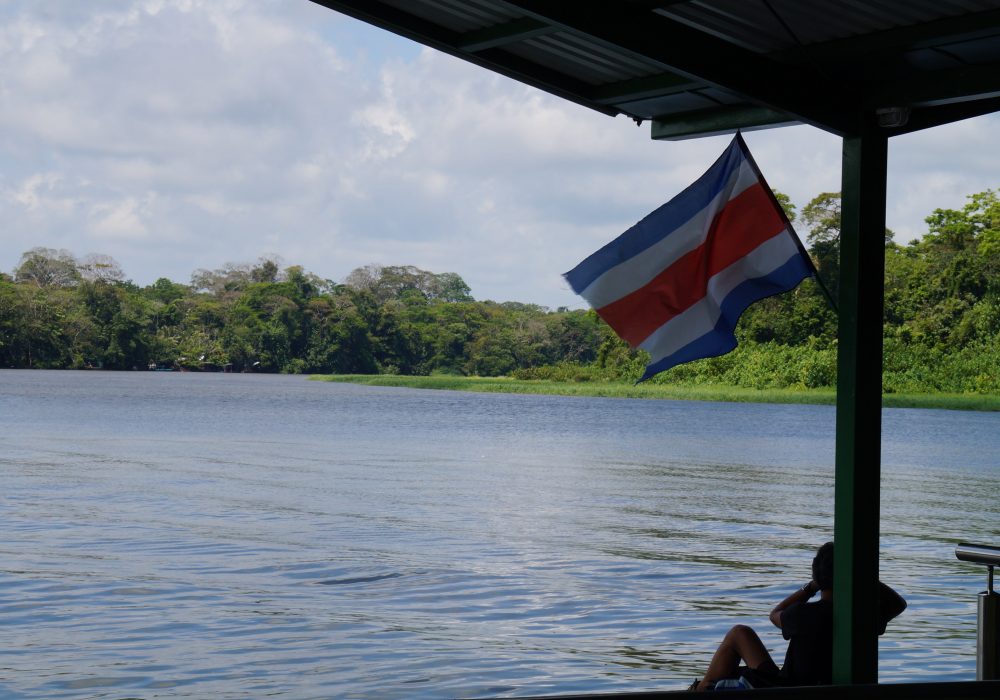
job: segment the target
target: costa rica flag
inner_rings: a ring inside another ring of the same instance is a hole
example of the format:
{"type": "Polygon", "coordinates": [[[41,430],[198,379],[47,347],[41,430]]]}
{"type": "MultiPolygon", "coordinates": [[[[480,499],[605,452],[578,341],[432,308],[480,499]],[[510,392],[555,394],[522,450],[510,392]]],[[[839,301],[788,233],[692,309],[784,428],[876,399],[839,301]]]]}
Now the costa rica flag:
{"type": "Polygon", "coordinates": [[[737,346],[734,330],[740,317],[749,305],[763,298],[794,289],[805,277],[816,274],[814,267],[787,218],[756,165],[741,135],[737,133],[729,147],[697,181],[564,275],[574,292],[582,296],[629,346],[646,350],[652,358],[640,382],[676,365],[729,352],[737,346]]]}

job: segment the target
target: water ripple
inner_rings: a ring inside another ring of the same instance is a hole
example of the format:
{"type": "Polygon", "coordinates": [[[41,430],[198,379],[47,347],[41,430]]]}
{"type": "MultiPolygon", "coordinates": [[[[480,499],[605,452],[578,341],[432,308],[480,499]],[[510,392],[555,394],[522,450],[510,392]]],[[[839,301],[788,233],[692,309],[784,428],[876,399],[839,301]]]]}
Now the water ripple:
{"type": "MultiPolygon", "coordinates": [[[[737,622],[755,625],[779,659],[785,644],[766,624],[766,612],[804,579],[815,545],[831,537],[833,488],[833,412],[827,407],[750,406],[454,394],[318,384],[296,378],[1,372],[0,405],[17,403],[0,429],[0,620],[0,641],[7,661],[0,670],[2,697],[441,698],[683,688],[702,671],[725,629],[737,622]]],[[[1000,541],[1000,503],[996,502],[1000,441],[995,414],[886,411],[880,575],[904,593],[911,606],[880,642],[880,676],[886,681],[968,679],[974,672],[975,597],[985,572],[954,559],[955,541],[1000,541]]]]}

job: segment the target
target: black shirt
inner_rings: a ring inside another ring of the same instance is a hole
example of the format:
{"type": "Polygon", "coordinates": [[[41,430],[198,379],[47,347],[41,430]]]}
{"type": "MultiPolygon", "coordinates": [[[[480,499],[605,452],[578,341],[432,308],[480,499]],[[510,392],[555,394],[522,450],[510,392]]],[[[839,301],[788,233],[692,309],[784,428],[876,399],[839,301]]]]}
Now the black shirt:
{"type": "MultiPolygon", "coordinates": [[[[827,685],[832,683],[833,600],[819,600],[814,602],[794,603],[781,612],[782,635],[789,643],[784,664],[779,675],[783,683],[789,685],[827,685]]],[[[889,621],[906,607],[905,602],[885,584],[878,582],[878,635],[884,634],[889,621]]]]}
{"type": "Polygon", "coordinates": [[[832,659],[833,601],[819,600],[811,603],[794,603],[781,612],[782,634],[789,644],[780,676],[788,685],[827,685],[832,683],[832,659]]]}

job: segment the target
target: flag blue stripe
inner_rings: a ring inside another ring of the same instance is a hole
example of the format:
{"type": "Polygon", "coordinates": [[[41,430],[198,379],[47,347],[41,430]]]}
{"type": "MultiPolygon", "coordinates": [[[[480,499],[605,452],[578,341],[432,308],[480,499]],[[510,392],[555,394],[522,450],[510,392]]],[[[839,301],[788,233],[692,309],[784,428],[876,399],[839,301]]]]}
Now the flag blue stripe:
{"type": "Polygon", "coordinates": [[[730,352],[738,345],[734,332],[739,319],[744,311],[753,303],[767,297],[794,289],[806,277],[813,273],[801,255],[797,254],[766,276],[747,280],[734,288],[722,303],[720,317],[713,330],[696,339],[676,352],[647,366],[640,382],[679,364],[699,359],[721,355],[730,352]]]}
{"type": "Polygon", "coordinates": [[[683,191],[615,239],[591,255],[564,276],[575,293],[579,294],[607,270],[641,253],[667,236],[704,209],[718,194],[728,181],[730,176],[744,162],[744,155],[735,138],[732,143],[707,172],[683,191]]]}

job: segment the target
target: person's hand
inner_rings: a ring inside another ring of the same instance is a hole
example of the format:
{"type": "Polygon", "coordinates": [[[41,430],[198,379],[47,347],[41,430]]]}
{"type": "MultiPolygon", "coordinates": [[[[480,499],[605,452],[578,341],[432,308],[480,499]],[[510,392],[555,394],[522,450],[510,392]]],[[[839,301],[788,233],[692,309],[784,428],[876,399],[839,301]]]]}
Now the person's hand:
{"type": "Polygon", "coordinates": [[[809,596],[807,597],[812,597],[819,589],[818,584],[813,580],[811,580],[800,589],[809,596]]]}

